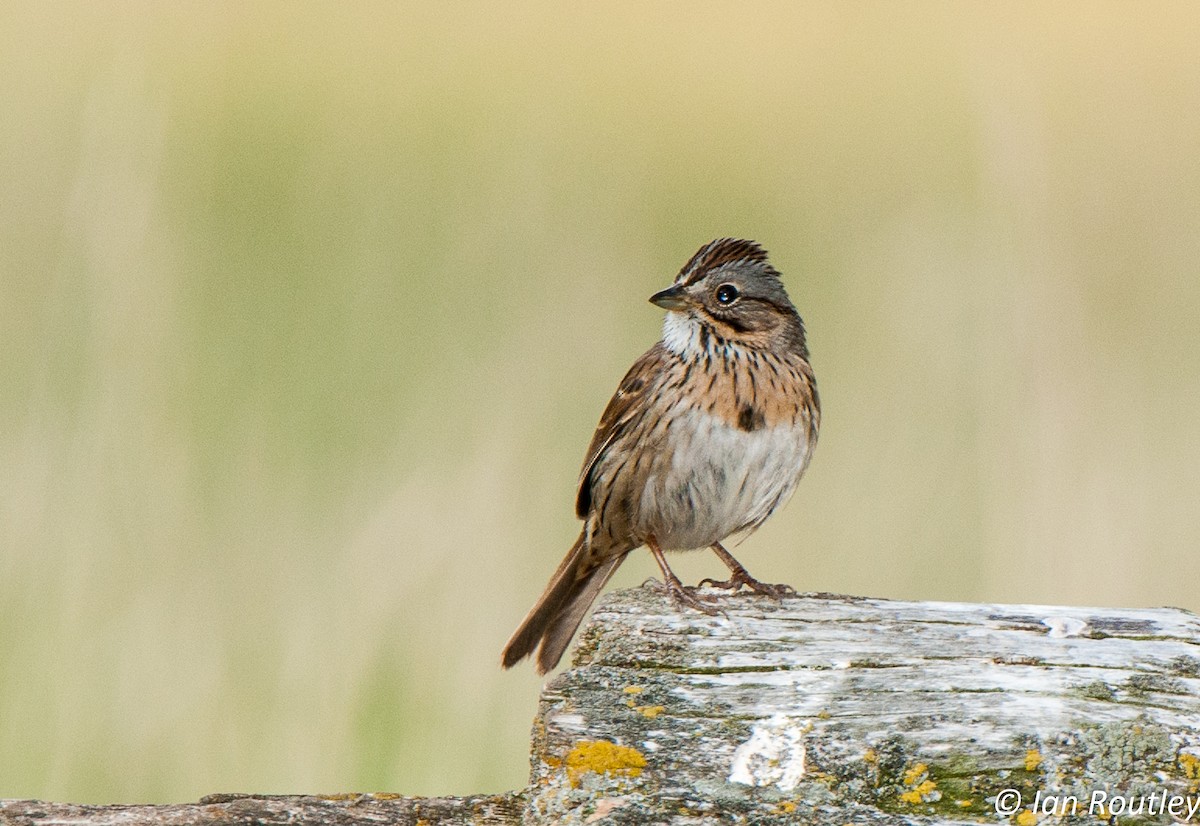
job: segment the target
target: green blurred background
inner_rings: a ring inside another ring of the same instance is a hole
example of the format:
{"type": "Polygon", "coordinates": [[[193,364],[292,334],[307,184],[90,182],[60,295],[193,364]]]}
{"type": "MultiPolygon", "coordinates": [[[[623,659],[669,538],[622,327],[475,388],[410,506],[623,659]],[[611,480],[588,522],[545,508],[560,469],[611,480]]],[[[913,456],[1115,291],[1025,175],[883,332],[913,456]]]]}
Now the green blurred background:
{"type": "MultiPolygon", "coordinates": [[[[213,791],[469,793],[521,787],[539,681],[528,667],[502,674],[497,654],[578,531],[572,503],[579,462],[600,411],[629,363],[657,338],[662,311],[646,303],[702,242],[729,234],[766,244],[808,324],[826,414],[819,450],[796,498],[739,553],[758,576],[804,588],[902,598],[1200,608],[1200,353],[1200,6],[1084,3],[562,4],[124,3],[9,3],[0,10],[0,795],[93,801],[185,801],[213,791]]],[[[709,554],[679,561],[689,579],[721,572],[709,554]]],[[[655,571],[639,552],[615,584],[637,584],[655,571]]]]}

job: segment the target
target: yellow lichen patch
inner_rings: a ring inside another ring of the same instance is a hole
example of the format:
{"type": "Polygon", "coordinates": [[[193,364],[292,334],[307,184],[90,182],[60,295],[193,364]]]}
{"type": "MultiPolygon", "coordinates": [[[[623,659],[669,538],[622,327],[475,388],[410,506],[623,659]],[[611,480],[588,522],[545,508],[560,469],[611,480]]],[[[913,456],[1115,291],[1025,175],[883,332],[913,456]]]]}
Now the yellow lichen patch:
{"type": "Polygon", "coordinates": [[[924,802],[933,802],[941,798],[935,782],[928,777],[928,766],[922,762],[911,767],[906,771],[903,779],[904,785],[911,787],[900,794],[900,801],[912,805],[924,802]]]}
{"type": "Polygon", "coordinates": [[[568,778],[573,787],[578,787],[580,778],[587,772],[634,778],[639,776],[647,761],[643,755],[635,749],[605,741],[580,741],[567,755],[565,761],[568,778]]]}
{"type": "Polygon", "coordinates": [[[403,795],[396,793],[375,793],[370,796],[377,800],[394,800],[401,799],[403,795]]]}
{"type": "Polygon", "coordinates": [[[1200,781],[1200,756],[1191,753],[1183,752],[1178,756],[1178,762],[1185,778],[1191,781],[1190,790],[1195,792],[1200,781]]]}
{"type": "Polygon", "coordinates": [[[827,710],[823,709],[817,714],[818,719],[830,719],[831,715],[827,710]]]}
{"type": "Polygon", "coordinates": [[[1024,764],[1025,770],[1029,772],[1036,771],[1043,761],[1042,754],[1036,749],[1030,749],[1025,756],[1024,764]]]}
{"type": "Polygon", "coordinates": [[[649,719],[653,719],[665,710],[665,707],[661,705],[655,705],[653,706],[636,706],[635,710],[643,716],[649,719]]]}
{"type": "Polygon", "coordinates": [[[778,803],[775,808],[775,813],[786,814],[791,814],[795,812],[798,806],[794,802],[785,800],[778,803]]]}
{"type": "Polygon", "coordinates": [[[329,801],[345,801],[356,800],[363,796],[359,793],[336,793],[321,795],[321,799],[329,801]]]}
{"type": "Polygon", "coordinates": [[[878,753],[873,748],[869,748],[864,754],[862,759],[869,764],[874,764],[878,762],[878,753]]]}
{"type": "Polygon", "coordinates": [[[1032,810],[1024,810],[1019,813],[1015,819],[1016,826],[1034,826],[1038,821],[1037,815],[1032,810]]]}
{"type": "Polygon", "coordinates": [[[640,686],[630,685],[623,688],[623,693],[628,694],[639,694],[643,692],[644,688],[640,686]]]}
{"type": "Polygon", "coordinates": [[[968,808],[974,805],[974,801],[969,799],[955,800],[955,805],[961,808],[968,808]]]}
{"type": "Polygon", "coordinates": [[[927,800],[931,800],[936,790],[936,783],[931,780],[926,780],[911,789],[902,793],[900,796],[901,801],[911,804],[917,804],[927,800]]]}

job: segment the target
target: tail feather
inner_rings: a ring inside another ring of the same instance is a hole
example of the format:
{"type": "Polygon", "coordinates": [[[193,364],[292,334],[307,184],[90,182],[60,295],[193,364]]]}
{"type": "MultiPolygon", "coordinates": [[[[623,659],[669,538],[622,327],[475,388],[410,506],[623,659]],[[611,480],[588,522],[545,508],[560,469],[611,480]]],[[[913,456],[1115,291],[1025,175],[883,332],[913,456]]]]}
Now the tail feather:
{"type": "Polygon", "coordinates": [[[577,586],[570,598],[546,629],[537,658],[537,672],[543,675],[553,669],[558,663],[587,612],[623,558],[619,556],[608,559],[589,571],[577,586]]]}
{"type": "Polygon", "coordinates": [[[545,674],[557,665],[587,611],[624,557],[618,555],[596,564],[586,556],[586,535],[582,533],[560,564],[542,595],[507,643],[502,655],[502,666],[507,669],[537,651],[537,672],[545,674]]]}

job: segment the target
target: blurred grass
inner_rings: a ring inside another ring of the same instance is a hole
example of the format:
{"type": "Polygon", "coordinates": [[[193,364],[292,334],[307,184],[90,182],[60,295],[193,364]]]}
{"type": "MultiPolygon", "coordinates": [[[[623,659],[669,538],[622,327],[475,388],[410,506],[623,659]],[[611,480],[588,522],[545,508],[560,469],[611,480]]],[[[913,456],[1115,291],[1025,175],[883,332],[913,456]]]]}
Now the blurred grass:
{"type": "MultiPolygon", "coordinates": [[[[499,673],[497,652],[573,538],[572,486],[595,420],[624,369],[656,337],[661,312],[645,303],[701,243],[723,234],[758,238],[770,249],[809,325],[826,414],[820,451],[795,501],[741,549],[752,571],[799,587],[897,597],[1197,607],[1199,466],[1200,178],[1200,13],[1190,4],[1158,4],[1136,18],[1121,4],[689,5],[468,4],[453,9],[383,4],[15,4],[0,8],[0,413],[0,797],[180,801],[218,790],[469,793],[521,786],[538,681],[529,671],[499,673]]],[[[653,571],[639,555],[615,584],[635,584],[653,571]]],[[[679,561],[692,578],[715,571],[699,554],[679,561]]]]}

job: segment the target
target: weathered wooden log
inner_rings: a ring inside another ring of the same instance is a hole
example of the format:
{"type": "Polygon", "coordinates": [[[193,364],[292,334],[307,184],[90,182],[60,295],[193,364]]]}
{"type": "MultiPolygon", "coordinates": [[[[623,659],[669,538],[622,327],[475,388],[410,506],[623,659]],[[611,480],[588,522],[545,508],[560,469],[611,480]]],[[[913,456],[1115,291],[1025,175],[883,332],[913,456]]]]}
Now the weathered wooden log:
{"type": "Polygon", "coordinates": [[[93,807],[14,800],[0,804],[0,822],[23,826],[75,823],[169,826],[242,823],[376,824],[657,823],[782,823],[861,824],[1098,822],[1115,817],[1122,822],[1168,823],[1200,818],[1200,617],[1178,609],[1109,609],[889,601],[830,595],[805,595],[779,602],[752,596],[721,596],[716,617],[677,607],[652,588],[614,592],[603,601],[580,638],[573,666],[546,685],[534,725],[531,785],[509,795],[447,799],[415,799],[376,795],[317,797],[214,796],[191,806],[93,807]]]}
{"type": "Polygon", "coordinates": [[[310,824],[314,826],[379,826],[384,823],[403,826],[508,826],[521,823],[523,800],[519,794],[454,798],[412,798],[394,794],[271,795],[215,794],[192,804],[153,805],[82,805],[23,800],[0,800],[0,824],[7,826],[178,826],[258,826],[310,824]]]}
{"type": "Polygon", "coordinates": [[[713,617],[676,609],[647,589],[615,593],[600,606],[583,637],[573,667],[545,690],[536,729],[529,811],[557,822],[584,822],[589,809],[628,810],[631,820],[695,823],[723,821],[846,823],[995,822],[1049,804],[1081,817],[1109,813],[1127,797],[1155,793],[1195,801],[1200,781],[1200,618],[1178,609],[1138,610],[905,602],[813,594],[779,603],[743,596],[722,601],[724,613],[713,617]],[[1104,813],[1093,807],[1095,792],[1107,793],[1104,813]]]}

